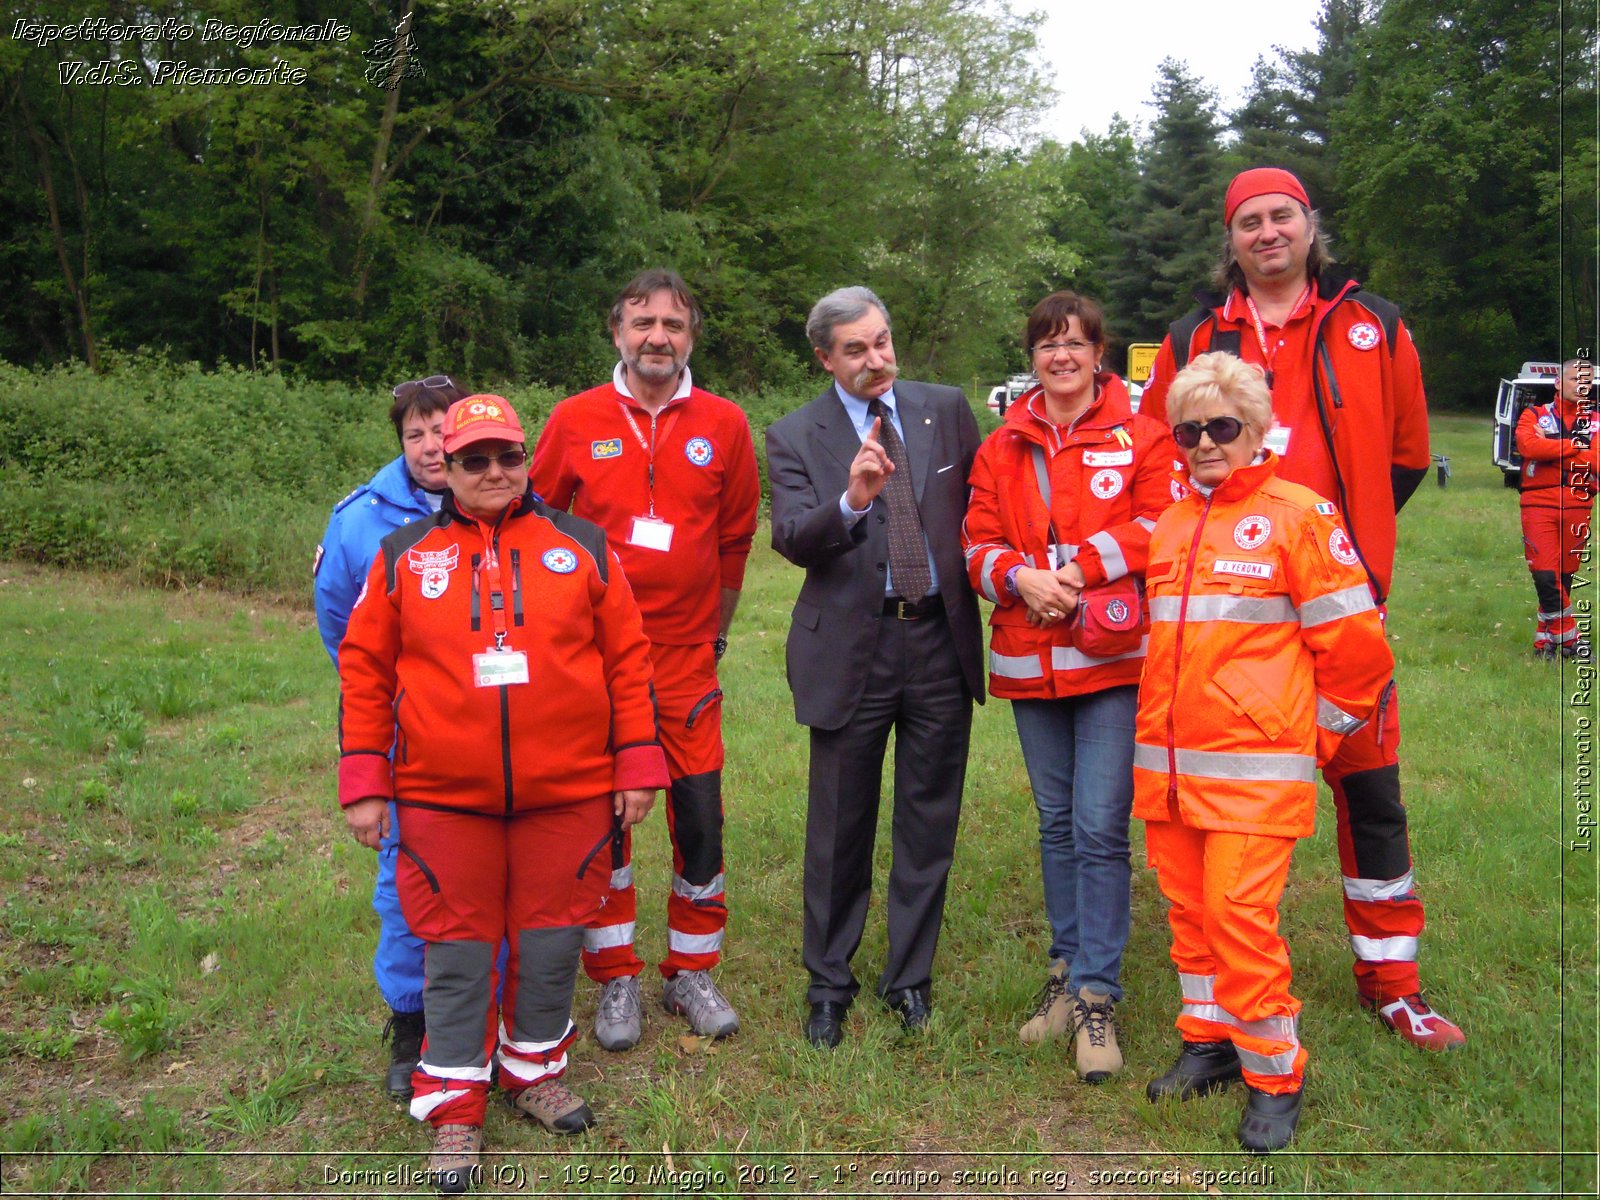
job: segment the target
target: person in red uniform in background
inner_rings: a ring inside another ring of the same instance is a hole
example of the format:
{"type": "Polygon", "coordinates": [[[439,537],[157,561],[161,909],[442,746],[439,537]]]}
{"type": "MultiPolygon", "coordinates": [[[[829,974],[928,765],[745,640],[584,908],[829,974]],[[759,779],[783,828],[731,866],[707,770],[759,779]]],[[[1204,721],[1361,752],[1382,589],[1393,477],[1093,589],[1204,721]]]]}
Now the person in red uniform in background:
{"type": "Polygon", "coordinates": [[[1517,423],[1516,448],[1522,458],[1520,503],[1524,550],[1538,600],[1538,620],[1533,652],[1540,658],[1553,660],[1557,654],[1586,661],[1593,655],[1589,643],[1579,635],[1570,602],[1571,585],[1591,530],[1597,454],[1593,446],[1592,363],[1577,358],[1563,363],[1556,400],[1524,410],[1517,423]]]}
{"type": "Polygon", "coordinates": [[[1308,488],[1277,478],[1278,456],[1263,446],[1274,404],[1259,369],[1216,351],[1200,356],[1173,381],[1168,412],[1187,466],[1172,477],[1185,494],[1158,519],[1150,540],[1147,579],[1152,625],[1140,698],[1134,757],[1135,815],[1147,821],[1147,849],[1166,897],[1183,1002],[1177,1022],[1184,1048],[1173,1067],[1146,1087],[1150,1100],[1198,1098],[1243,1077],[1249,1094],[1238,1136],[1243,1149],[1260,1154],[1289,1144],[1299,1119],[1307,1053],[1298,1038],[1299,999],[1291,994],[1288,950],[1278,931],[1278,909],[1296,839],[1312,834],[1316,807],[1315,769],[1376,709],[1392,678],[1393,662],[1365,572],[1336,508],[1308,488]]]}
{"type": "Polygon", "coordinates": [[[594,1121],[589,1106],[560,1081],[576,1031],[569,1014],[584,927],[605,902],[610,884],[603,852],[648,811],[667,777],[650,691],[649,646],[627,581],[598,527],[541,504],[528,487],[523,431],[512,407],[501,397],[477,394],[452,404],[442,427],[449,495],[438,513],[385,536],[352,612],[341,650],[339,799],[355,840],[376,850],[388,832],[390,799],[399,823],[398,891],[408,926],[424,941],[426,1035],[413,1081],[412,1115],[436,1127],[430,1174],[441,1192],[463,1193],[475,1178],[493,1054],[511,1106],[557,1133],[578,1133],[594,1121]],[[509,943],[503,995],[496,1003],[496,951],[509,943]]]}
{"type": "MultiPolygon", "coordinates": [[[[1391,584],[1398,512],[1423,479],[1430,464],[1426,404],[1417,351],[1395,305],[1367,292],[1332,262],[1302,183],[1287,170],[1267,167],[1243,171],[1229,184],[1224,205],[1225,240],[1214,293],[1196,293],[1202,306],[1174,324],[1160,349],[1140,410],[1164,421],[1167,392],[1178,369],[1204,351],[1227,351],[1261,367],[1271,390],[1274,420],[1264,442],[1280,458],[1279,478],[1306,486],[1337,504],[1381,612],[1391,584]]],[[[1343,743],[1322,771],[1335,799],[1340,864],[1359,1000],[1397,1034],[1419,1047],[1445,1051],[1465,1044],[1463,1032],[1424,1000],[1416,961],[1425,912],[1416,894],[1399,770],[1400,723],[1396,695],[1391,687],[1373,720],[1343,743]]]]}
{"type": "MultiPolygon", "coordinates": [[[[565,399],[555,407],[538,440],[531,470],[533,489],[549,503],[600,525],[620,557],[639,604],[651,646],[660,728],[672,779],[666,816],[673,848],[673,879],[667,905],[668,951],[661,965],[664,1006],[704,1036],[723,1037],[738,1030],[737,1013],[709,975],[720,959],[727,917],[723,847],[721,692],[716,669],[727,642],[755,529],[760,488],[748,418],[736,404],[694,386],[687,363],[703,319],[699,305],[676,272],[645,270],[623,289],[610,311],[611,333],[620,358],[610,382],[565,399]]],[[[584,936],[585,972],[603,985],[595,1023],[596,1038],[606,1050],[624,1050],[638,1043],[642,1032],[638,977],[644,966],[633,948],[637,905],[627,840],[613,865],[613,898],[584,936]]]]}

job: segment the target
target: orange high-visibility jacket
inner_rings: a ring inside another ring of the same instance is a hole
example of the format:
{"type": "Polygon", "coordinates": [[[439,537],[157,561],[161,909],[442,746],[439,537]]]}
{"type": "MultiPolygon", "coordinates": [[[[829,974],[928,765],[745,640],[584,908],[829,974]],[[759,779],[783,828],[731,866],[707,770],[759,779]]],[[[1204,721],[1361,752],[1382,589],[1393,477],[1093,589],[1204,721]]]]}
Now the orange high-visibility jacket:
{"type": "Polygon", "coordinates": [[[1060,562],[1076,561],[1090,587],[1131,574],[1143,576],[1150,533],[1160,512],[1172,502],[1171,476],[1175,455],[1170,433],[1161,423],[1134,413],[1119,377],[1105,372],[1096,376],[1098,396],[1069,429],[1062,429],[1044,416],[1042,389],[1030,390],[1009,407],[1005,422],[980,447],[969,478],[971,493],[961,536],[973,589],[996,605],[991,615],[990,693],[999,698],[1047,699],[1080,695],[1139,681],[1143,652],[1105,659],[1088,657],[1070,645],[1070,623],[1064,621],[1043,629],[1027,624],[1027,605],[1004,585],[1007,572],[1019,565],[1050,570],[1049,531],[1053,522],[1060,562]],[[1046,510],[1032,454],[1036,446],[1042,450],[1049,474],[1050,510],[1046,510]]]}
{"type": "Polygon", "coordinates": [[[1276,478],[1277,457],[1269,451],[1261,463],[1237,469],[1208,495],[1193,491],[1163,513],[1152,536],[1147,581],[1152,623],[1136,728],[1134,815],[1147,820],[1176,820],[1201,829],[1303,838],[1314,830],[1316,768],[1374,711],[1392,680],[1393,661],[1364,571],[1334,505],[1302,486],[1276,478]]]}
{"type": "Polygon", "coordinates": [[[590,800],[624,789],[667,786],[665,759],[657,737],[648,644],[626,579],[598,527],[538,502],[529,491],[490,527],[458,512],[451,497],[433,518],[398,530],[384,539],[339,650],[341,684],[339,798],[342,806],[370,797],[499,815],[590,800]],[[505,649],[526,654],[528,682],[475,687],[474,657],[493,648],[501,625],[505,649]]]}
{"type": "Polygon", "coordinates": [[[1581,445],[1573,439],[1581,427],[1587,437],[1592,425],[1592,417],[1580,411],[1577,404],[1558,398],[1550,403],[1525,409],[1519,418],[1515,433],[1517,450],[1522,459],[1520,500],[1523,507],[1561,507],[1586,503],[1595,491],[1596,457],[1594,447],[1581,445]]]}

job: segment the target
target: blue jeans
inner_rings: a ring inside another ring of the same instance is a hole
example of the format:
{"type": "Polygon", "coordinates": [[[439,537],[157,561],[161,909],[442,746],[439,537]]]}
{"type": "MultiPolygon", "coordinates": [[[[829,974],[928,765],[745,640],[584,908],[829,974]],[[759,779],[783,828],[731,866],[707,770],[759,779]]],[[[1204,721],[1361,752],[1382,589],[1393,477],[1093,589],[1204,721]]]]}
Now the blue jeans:
{"type": "Polygon", "coordinates": [[[1129,833],[1133,789],[1132,766],[1137,687],[1129,684],[1067,699],[1013,701],[1013,713],[1038,812],[1044,897],[1052,934],[1050,957],[1067,961],[1072,994],[1085,986],[1121,1000],[1120,965],[1129,932],[1131,871],[1129,833]]]}

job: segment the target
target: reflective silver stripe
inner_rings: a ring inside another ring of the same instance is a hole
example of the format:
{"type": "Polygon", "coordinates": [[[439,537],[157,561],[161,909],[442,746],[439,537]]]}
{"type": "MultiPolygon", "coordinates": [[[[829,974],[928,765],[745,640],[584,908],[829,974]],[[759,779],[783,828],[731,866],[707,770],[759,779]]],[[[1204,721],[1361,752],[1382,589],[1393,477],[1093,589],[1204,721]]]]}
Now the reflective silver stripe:
{"type": "Polygon", "coordinates": [[[617,891],[624,890],[633,886],[633,875],[631,863],[614,870],[611,875],[610,886],[612,890],[617,891]]]}
{"type": "Polygon", "coordinates": [[[1563,644],[1574,640],[1579,636],[1575,627],[1562,633],[1551,635],[1552,640],[1557,644],[1563,644]]]}
{"type": "Polygon", "coordinates": [[[990,655],[990,672],[999,678],[1018,679],[1043,678],[1043,673],[1038,655],[1012,656],[999,654],[991,650],[990,655]]]}
{"type": "Polygon", "coordinates": [[[1342,735],[1347,735],[1363,727],[1366,723],[1341,709],[1319,694],[1317,698],[1316,711],[1316,721],[1319,726],[1342,735]]]}
{"type": "Polygon", "coordinates": [[[1060,543],[1057,547],[1058,556],[1057,562],[1063,565],[1073,559],[1080,548],[1078,544],[1068,543],[1060,543]]]}
{"type": "Polygon", "coordinates": [[[1554,612],[1539,611],[1537,615],[1540,620],[1548,621],[1552,621],[1573,616],[1573,611],[1571,607],[1567,607],[1562,610],[1554,612]]]}
{"type": "Polygon", "coordinates": [[[1022,555],[1025,565],[1031,568],[1036,568],[1036,564],[1033,556],[1027,552],[1022,555]]]}
{"type": "Polygon", "coordinates": [[[1292,1073],[1295,1058],[1298,1051],[1298,1045],[1290,1049],[1275,1055],[1264,1055],[1256,1053],[1236,1044],[1235,1048],[1243,1068],[1260,1075],[1288,1075],[1292,1073]]]}
{"type": "Polygon", "coordinates": [[[1372,610],[1376,607],[1369,589],[1365,584],[1355,586],[1308,600],[1301,605],[1299,613],[1301,625],[1308,628],[1349,616],[1372,610]]]}
{"type": "Polygon", "coordinates": [[[1138,647],[1123,654],[1104,658],[1091,657],[1070,646],[1053,646],[1051,652],[1051,663],[1053,671],[1071,671],[1144,656],[1147,652],[1148,636],[1142,637],[1138,647]]]}
{"type": "Polygon", "coordinates": [[[1400,936],[1384,938],[1371,938],[1352,934],[1350,938],[1352,949],[1356,957],[1363,961],[1416,961],[1418,948],[1418,938],[1409,936],[1400,936]]]}
{"type": "Polygon", "coordinates": [[[723,893],[725,889],[725,873],[719,873],[705,885],[693,885],[682,877],[675,874],[672,880],[672,893],[692,901],[706,899],[723,893]]]}
{"type": "Polygon", "coordinates": [[[632,945],[634,939],[635,922],[626,922],[620,924],[585,928],[583,936],[583,948],[587,951],[593,952],[605,949],[632,945]]]}
{"type": "Polygon", "coordinates": [[[1097,549],[1104,570],[1108,580],[1118,579],[1128,574],[1128,567],[1120,545],[1108,532],[1103,530],[1088,537],[1088,544],[1097,549]]]}
{"type": "MultiPolygon", "coordinates": [[[[519,1054],[529,1056],[547,1053],[559,1046],[573,1034],[574,1026],[569,1016],[566,1027],[558,1037],[548,1040],[517,1041],[512,1038],[503,1020],[499,1023],[499,1045],[504,1048],[508,1047],[519,1054]]],[[[488,1078],[488,1069],[484,1067],[485,1073],[484,1078],[488,1078]]]]}
{"type": "Polygon", "coordinates": [[[1153,532],[1155,525],[1155,521],[1145,518],[1135,518],[1135,523],[1141,526],[1147,531],[1153,532]]]}
{"type": "Polygon", "coordinates": [[[1183,998],[1187,1002],[1211,1002],[1214,998],[1215,975],[1196,975],[1179,972],[1178,977],[1183,998]]]}
{"type": "MultiPolygon", "coordinates": [[[[1290,754],[1243,754],[1202,751],[1179,748],[1175,752],[1177,772],[1199,778],[1231,780],[1293,782],[1312,782],[1315,778],[1315,760],[1313,756],[1290,754]]],[[[1134,766],[1164,772],[1169,764],[1166,748],[1136,743],[1134,751],[1134,766]]]]}
{"type": "MultiPolygon", "coordinates": [[[[424,1095],[415,1095],[410,1103],[409,1113],[415,1120],[426,1120],[435,1109],[450,1101],[466,1096],[470,1093],[464,1089],[447,1089],[424,1095]]],[[[486,1067],[481,1069],[487,1080],[489,1069],[486,1067]]]]}
{"type": "Polygon", "coordinates": [[[1346,876],[1342,877],[1344,893],[1348,899],[1369,902],[1390,901],[1413,898],[1413,874],[1408,871],[1405,875],[1393,880],[1366,879],[1346,876]]]}
{"type": "Polygon", "coordinates": [[[720,931],[712,934],[696,935],[682,933],[669,927],[669,950],[689,954],[719,952],[724,935],[720,931]]]}
{"type": "MultiPolygon", "coordinates": [[[[1225,595],[1190,596],[1187,605],[1187,621],[1225,621],[1253,624],[1277,624],[1294,622],[1298,615],[1291,601],[1285,596],[1258,597],[1225,595]]],[[[1183,609],[1182,597],[1164,596],[1150,599],[1152,621],[1177,622],[1183,609]]]]}
{"type": "Polygon", "coordinates": [[[983,594],[992,602],[998,603],[999,599],[997,590],[991,575],[996,562],[1003,551],[998,548],[990,550],[984,557],[979,577],[983,594]]]}
{"type": "Polygon", "coordinates": [[[1224,1010],[1220,1005],[1213,1003],[1193,1003],[1186,1001],[1181,1005],[1180,1014],[1217,1023],[1232,1025],[1236,1023],[1233,1017],[1224,1010]]]}
{"type": "Polygon", "coordinates": [[[1295,1017],[1278,1015],[1247,1021],[1238,1021],[1237,1026],[1242,1033],[1259,1038],[1289,1042],[1297,1045],[1297,1021],[1295,1017]]]}

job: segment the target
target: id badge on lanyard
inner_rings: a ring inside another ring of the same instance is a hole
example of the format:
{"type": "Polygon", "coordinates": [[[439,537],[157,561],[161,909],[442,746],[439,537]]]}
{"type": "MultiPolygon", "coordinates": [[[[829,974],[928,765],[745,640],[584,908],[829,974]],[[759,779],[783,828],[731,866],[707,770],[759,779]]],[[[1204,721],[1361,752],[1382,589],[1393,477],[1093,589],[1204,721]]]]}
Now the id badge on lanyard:
{"type": "Polygon", "coordinates": [[[499,565],[492,551],[485,556],[480,572],[479,591],[488,603],[493,617],[495,644],[484,651],[472,656],[473,684],[477,688],[499,687],[529,683],[529,665],[526,653],[505,647],[506,636],[503,592],[493,587],[494,582],[490,573],[491,565],[499,565]]]}
{"type": "MultiPolygon", "coordinates": [[[[649,494],[647,515],[632,517],[627,538],[627,545],[659,552],[670,552],[674,531],[674,525],[655,516],[654,503],[655,416],[652,417],[652,439],[647,443],[633,415],[623,404],[622,411],[636,439],[646,454],[649,494]]],[[[661,436],[666,436],[677,416],[676,409],[668,417],[661,436]]]]}

